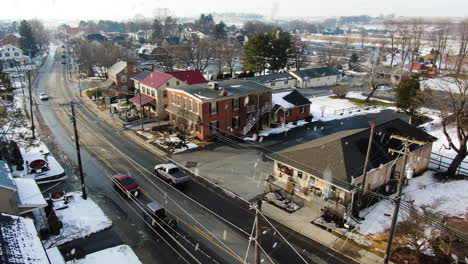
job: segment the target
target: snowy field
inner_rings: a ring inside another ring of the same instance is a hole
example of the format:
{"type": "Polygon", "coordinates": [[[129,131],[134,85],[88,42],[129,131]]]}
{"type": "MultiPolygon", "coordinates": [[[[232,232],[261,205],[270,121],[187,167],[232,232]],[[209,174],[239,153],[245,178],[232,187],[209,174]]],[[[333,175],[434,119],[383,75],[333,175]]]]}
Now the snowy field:
{"type": "Polygon", "coordinates": [[[88,255],[87,254],[85,258],[76,260],[68,261],[67,264],[102,264],[106,263],[115,264],[142,264],[138,258],[133,251],[127,244],[118,246],[99,251],[88,255]]]}
{"type": "MultiPolygon", "coordinates": [[[[468,180],[459,180],[442,183],[435,180],[433,171],[426,171],[423,175],[411,179],[408,186],[404,187],[403,192],[403,201],[414,201],[414,205],[418,208],[425,206],[430,207],[431,212],[447,216],[451,216],[464,217],[468,212],[468,180]]],[[[364,210],[364,214],[366,219],[363,223],[359,225],[359,232],[364,235],[370,234],[374,234],[383,232],[390,227],[394,205],[387,201],[380,201],[371,207],[364,210]],[[391,216],[386,216],[386,214],[391,216]]],[[[399,221],[405,220],[408,216],[404,210],[400,210],[399,221]]],[[[390,197],[396,198],[395,194],[390,197]]]]}
{"type": "Polygon", "coordinates": [[[54,209],[58,218],[63,223],[63,227],[61,230],[61,234],[57,236],[51,236],[48,240],[44,241],[44,246],[47,248],[54,246],[60,245],[73,240],[85,237],[89,235],[103,230],[110,227],[113,223],[111,221],[93,200],[89,197],[85,201],[81,196],[81,192],[70,192],[65,195],[74,197],[66,205],[63,200],[54,201],[54,209]],[[57,210],[62,207],[64,209],[57,210]]]}
{"type": "MultiPolygon", "coordinates": [[[[335,99],[328,96],[323,96],[321,97],[315,97],[307,98],[312,102],[310,109],[311,113],[314,117],[314,120],[327,121],[345,118],[358,115],[365,115],[371,113],[378,113],[383,109],[379,107],[367,110],[363,110],[362,107],[358,107],[347,99],[335,99]],[[351,108],[360,108],[361,112],[357,109],[353,109],[350,113],[350,111],[343,111],[342,116],[338,112],[343,109],[348,109],[351,108]]],[[[347,98],[365,99],[366,98],[357,92],[350,92],[347,94],[347,98]]],[[[388,107],[387,109],[393,109],[388,107]]]]}
{"type": "Polygon", "coordinates": [[[437,78],[424,80],[420,81],[420,86],[422,90],[427,89],[443,91],[453,93],[460,93],[460,89],[456,84],[455,79],[450,77],[447,77],[443,78],[437,78]]]}

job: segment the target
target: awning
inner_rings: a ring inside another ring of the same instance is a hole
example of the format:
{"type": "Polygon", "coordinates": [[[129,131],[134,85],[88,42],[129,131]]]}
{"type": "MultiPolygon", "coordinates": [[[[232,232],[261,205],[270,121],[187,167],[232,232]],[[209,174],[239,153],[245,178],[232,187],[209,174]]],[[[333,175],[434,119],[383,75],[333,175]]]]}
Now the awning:
{"type": "Polygon", "coordinates": [[[201,120],[199,116],[196,114],[185,109],[178,107],[174,105],[169,105],[168,107],[167,105],[166,111],[172,114],[185,119],[189,121],[191,121],[197,124],[201,124],[201,120]]]}
{"type": "Polygon", "coordinates": [[[142,94],[140,97],[140,95],[130,98],[129,100],[136,105],[141,105],[143,106],[151,102],[156,100],[155,98],[142,94]],[[141,102],[140,100],[141,97],[141,102]]]}

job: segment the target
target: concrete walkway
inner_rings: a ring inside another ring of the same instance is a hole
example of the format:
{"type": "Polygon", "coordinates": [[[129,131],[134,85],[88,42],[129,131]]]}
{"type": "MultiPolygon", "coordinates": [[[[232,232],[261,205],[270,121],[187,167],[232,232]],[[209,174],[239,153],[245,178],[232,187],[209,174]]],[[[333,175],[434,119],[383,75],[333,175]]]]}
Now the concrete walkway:
{"type": "Polygon", "coordinates": [[[320,216],[320,209],[318,205],[308,205],[291,214],[284,211],[275,206],[268,203],[263,203],[262,208],[262,213],[289,228],[313,240],[333,249],[334,250],[351,258],[358,262],[368,264],[374,264],[383,263],[383,258],[360,247],[350,241],[347,241],[311,223],[314,220],[320,216]]]}

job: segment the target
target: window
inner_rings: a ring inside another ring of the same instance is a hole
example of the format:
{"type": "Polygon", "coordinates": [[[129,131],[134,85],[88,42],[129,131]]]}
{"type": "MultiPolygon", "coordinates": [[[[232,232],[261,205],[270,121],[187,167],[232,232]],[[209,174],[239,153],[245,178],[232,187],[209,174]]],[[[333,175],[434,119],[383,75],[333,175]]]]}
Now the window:
{"type": "Polygon", "coordinates": [[[166,98],[167,96],[167,91],[163,91],[163,97],[166,98]]]}
{"type": "Polygon", "coordinates": [[[193,105],[193,112],[198,114],[199,112],[199,104],[196,102],[194,102],[193,105]]]}
{"type": "Polygon", "coordinates": [[[216,133],[218,130],[218,121],[211,121],[210,124],[210,129],[211,133],[216,133]]]}
{"type": "Polygon", "coordinates": [[[192,100],[188,100],[187,105],[187,109],[190,111],[192,111],[192,100]]]}
{"type": "Polygon", "coordinates": [[[211,102],[210,105],[210,114],[214,114],[217,113],[217,102],[211,102]]]}
{"type": "Polygon", "coordinates": [[[285,114],[287,115],[285,116],[290,116],[291,114],[291,109],[287,109],[285,114]]]}
{"type": "Polygon", "coordinates": [[[288,80],[286,80],[285,79],[284,84],[288,84],[288,80]]]}
{"type": "Polygon", "coordinates": [[[182,103],[182,107],[181,105],[182,108],[186,108],[187,102],[187,100],[184,96],[182,103]]]}
{"type": "Polygon", "coordinates": [[[20,53],[16,52],[15,51],[14,56],[19,56],[19,54],[20,53]]]}
{"type": "Polygon", "coordinates": [[[128,89],[127,86],[122,86],[122,93],[127,93],[128,89]]]}
{"type": "Polygon", "coordinates": [[[181,96],[177,95],[177,105],[180,105],[181,103],[181,96]]]}
{"type": "Polygon", "coordinates": [[[305,111],[306,106],[305,108],[305,106],[301,106],[300,109],[300,113],[304,113],[305,111]]]}
{"type": "Polygon", "coordinates": [[[177,87],[180,83],[179,81],[176,81],[176,82],[177,87]]]}
{"type": "Polygon", "coordinates": [[[272,87],[275,86],[275,82],[271,82],[271,85],[272,87]]]}
{"type": "Polygon", "coordinates": [[[133,72],[136,73],[136,67],[133,67],[133,72]]]}
{"type": "Polygon", "coordinates": [[[156,96],[156,94],[154,90],[151,90],[151,95],[154,99],[156,96]]]}
{"type": "Polygon", "coordinates": [[[299,171],[297,171],[297,177],[301,179],[302,179],[303,175],[303,172],[299,171]]]}
{"type": "Polygon", "coordinates": [[[126,83],[127,81],[127,76],[126,75],[122,75],[121,78],[121,82],[122,82],[126,83]]]}
{"type": "Polygon", "coordinates": [[[197,123],[196,125],[195,123],[196,130],[199,134],[201,131],[200,125],[197,123]]]}
{"type": "Polygon", "coordinates": [[[241,98],[234,98],[236,99],[232,99],[233,110],[234,109],[239,109],[240,99],[241,98]]]}
{"type": "Polygon", "coordinates": [[[240,122],[239,118],[238,116],[234,116],[232,119],[232,127],[235,128],[239,128],[240,122]]]}
{"type": "Polygon", "coordinates": [[[2,53],[0,53],[0,57],[2,57],[2,53]]]}
{"type": "Polygon", "coordinates": [[[170,85],[168,81],[166,84],[167,87],[170,85]]]}
{"type": "Polygon", "coordinates": [[[126,67],[124,70],[124,73],[127,73],[128,71],[126,67]]]}
{"type": "Polygon", "coordinates": [[[10,53],[5,53],[5,57],[9,57],[10,55],[10,53]]]}

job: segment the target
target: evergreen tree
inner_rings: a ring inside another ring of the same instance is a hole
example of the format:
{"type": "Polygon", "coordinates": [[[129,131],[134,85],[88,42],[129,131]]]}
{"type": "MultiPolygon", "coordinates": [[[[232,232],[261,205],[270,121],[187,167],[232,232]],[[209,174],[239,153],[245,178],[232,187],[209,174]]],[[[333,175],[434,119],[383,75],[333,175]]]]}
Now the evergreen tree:
{"type": "Polygon", "coordinates": [[[244,48],[244,57],[242,58],[243,64],[243,70],[254,71],[259,72],[263,71],[267,68],[271,71],[277,71],[283,69],[288,65],[288,61],[293,51],[292,46],[292,42],[290,34],[281,30],[277,30],[266,34],[259,33],[254,35],[246,44],[244,48]]]}
{"type": "Polygon", "coordinates": [[[397,107],[401,108],[407,113],[413,115],[419,107],[421,105],[421,101],[419,96],[420,88],[419,80],[414,77],[402,79],[398,85],[395,89],[396,96],[397,102],[397,107]]]}
{"type": "Polygon", "coordinates": [[[221,22],[215,25],[214,30],[214,37],[217,39],[226,39],[227,35],[226,23],[225,25],[225,23],[221,21],[221,22]]]}
{"type": "Polygon", "coordinates": [[[33,57],[35,56],[38,50],[36,41],[33,35],[31,26],[26,20],[22,20],[19,27],[19,32],[21,36],[20,40],[19,41],[20,47],[23,51],[24,52],[30,56],[33,57]]]}

